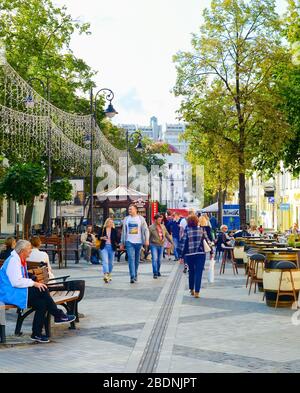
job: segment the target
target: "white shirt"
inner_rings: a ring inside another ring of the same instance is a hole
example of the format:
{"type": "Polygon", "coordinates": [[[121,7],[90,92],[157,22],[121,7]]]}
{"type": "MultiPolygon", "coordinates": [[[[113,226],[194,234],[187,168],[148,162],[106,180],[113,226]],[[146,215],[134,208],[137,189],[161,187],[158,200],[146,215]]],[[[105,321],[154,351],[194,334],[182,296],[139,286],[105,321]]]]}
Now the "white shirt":
{"type": "Polygon", "coordinates": [[[187,224],[187,220],[184,218],[183,218],[180,223],[179,226],[184,232],[185,227],[186,229],[187,224]]]}
{"type": "Polygon", "coordinates": [[[49,257],[47,253],[39,250],[38,248],[33,248],[31,252],[31,253],[27,259],[27,261],[34,262],[42,262],[46,263],[48,268],[49,278],[54,278],[54,274],[53,274],[49,260],[49,257]]]}
{"type": "Polygon", "coordinates": [[[11,258],[8,264],[7,268],[6,273],[10,281],[12,286],[16,288],[24,288],[33,287],[34,285],[34,281],[28,278],[24,278],[22,275],[22,271],[23,269],[19,255],[13,250],[11,254],[11,258]]]}
{"type": "Polygon", "coordinates": [[[126,240],[132,243],[139,244],[143,243],[142,242],[141,225],[141,220],[139,216],[138,215],[133,217],[129,215],[126,221],[127,229],[127,238],[126,240]]]}

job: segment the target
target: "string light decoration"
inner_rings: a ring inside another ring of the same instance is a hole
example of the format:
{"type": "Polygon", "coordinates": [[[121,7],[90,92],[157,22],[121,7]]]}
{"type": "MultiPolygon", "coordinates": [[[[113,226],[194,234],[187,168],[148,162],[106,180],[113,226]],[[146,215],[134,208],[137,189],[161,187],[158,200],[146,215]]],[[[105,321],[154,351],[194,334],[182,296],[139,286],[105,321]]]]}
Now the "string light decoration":
{"type": "MultiPolygon", "coordinates": [[[[47,154],[48,138],[48,130],[51,126],[51,152],[53,160],[58,162],[66,170],[73,170],[79,176],[89,175],[90,155],[90,150],[86,145],[91,126],[91,115],[79,115],[66,112],[54,106],[33,89],[6,61],[4,64],[0,64],[0,151],[11,148],[15,155],[25,160],[34,159],[37,154],[41,156],[47,154]]],[[[102,164],[108,163],[118,170],[120,157],[126,157],[126,150],[119,150],[110,143],[96,124],[93,131],[94,150],[93,150],[94,158],[93,162],[95,171],[102,164]]],[[[129,157],[129,165],[133,164],[129,157]]]]}

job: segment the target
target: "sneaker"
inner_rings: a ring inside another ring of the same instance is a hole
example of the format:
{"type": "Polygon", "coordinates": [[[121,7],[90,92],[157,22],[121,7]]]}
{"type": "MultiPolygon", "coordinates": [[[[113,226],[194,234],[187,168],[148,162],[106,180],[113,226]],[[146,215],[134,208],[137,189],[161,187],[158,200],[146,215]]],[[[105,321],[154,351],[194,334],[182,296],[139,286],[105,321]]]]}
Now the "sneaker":
{"type": "Polygon", "coordinates": [[[48,337],[44,335],[36,336],[38,335],[31,335],[30,339],[33,341],[41,343],[49,343],[50,341],[48,337]]]}
{"type": "Polygon", "coordinates": [[[161,273],[159,271],[157,275],[159,277],[161,277],[161,273]]]}
{"type": "Polygon", "coordinates": [[[108,276],[109,281],[112,281],[111,273],[109,273],[108,276]]]}
{"type": "Polygon", "coordinates": [[[130,283],[135,283],[135,280],[132,278],[130,281],[130,283]]]}
{"type": "Polygon", "coordinates": [[[135,282],[138,281],[137,277],[135,277],[134,280],[135,282]]]}
{"type": "Polygon", "coordinates": [[[109,282],[109,279],[108,274],[105,274],[103,278],[104,282],[107,283],[109,282]]]}
{"type": "Polygon", "coordinates": [[[153,275],[153,278],[156,279],[159,277],[157,275],[153,275]]]}
{"type": "Polygon", "coordinates": [[[194,295],[195,298],[199,298],[200,296],[199,292],[195,292],[194,295]]]}
{"type": "Polygon", "coordinates": [[[196,295],[195,294],[194,290],[190,290],[191,297],[192,296],[196,295]]]}
{"type": "Polygon", "coordinates": [[[75,321],[76,317],[75,315],[70,315],[62,313],[63,314],[58,317],[55,317],[54,319],[54,323],[57,324],[71,323],[71,322],[75,321]]]}

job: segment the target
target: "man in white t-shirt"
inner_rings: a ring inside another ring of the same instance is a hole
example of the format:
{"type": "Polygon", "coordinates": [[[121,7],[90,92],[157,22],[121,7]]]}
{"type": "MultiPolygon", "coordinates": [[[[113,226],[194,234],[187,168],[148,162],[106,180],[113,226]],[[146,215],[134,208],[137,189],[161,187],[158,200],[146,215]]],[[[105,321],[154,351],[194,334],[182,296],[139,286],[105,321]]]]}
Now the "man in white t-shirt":
{"type": "MultiPolygon", "coordinates": [[[[186,218],[182,218],[179,227],[180,225],[180,240],[183,237],[184,231],[187,225],[187,220],[186,218]]],[[[188,215],[193,215],[195,214],[195,210],[192,208],[191,207],[188,211],[188,215]]]]}
{"type": "Polygon", "coordinates": [[[120,248],[121,250],[126,247],[128,258],[128,262],[130,277],[130,283],[134,283],[137,279],[138,268],[140,259],[140,254],[142,245],[149,246],[149,232],[147,224],[144,218],[138,214],[136,205],[129,205],[129,215],[124,219],[123,224],[121,240],[120,248]]]}

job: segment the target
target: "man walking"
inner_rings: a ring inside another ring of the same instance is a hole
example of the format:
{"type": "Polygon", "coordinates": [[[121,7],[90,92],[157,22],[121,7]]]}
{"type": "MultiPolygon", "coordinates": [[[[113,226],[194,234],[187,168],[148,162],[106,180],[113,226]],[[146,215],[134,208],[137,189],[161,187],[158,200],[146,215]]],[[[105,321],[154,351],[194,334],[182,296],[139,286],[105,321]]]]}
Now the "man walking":
{"type": "Polygon", "coordinates": [[[149,232],[147,224],[144,218],[140,215],[138,215],[137,208],[134,204],[129,206],[129,215],[124,219],[123,223],[120,248],[122,251],[126,247],[128,257],[128,261],[130,277],[130,283],[135,283],[137,279],[138,270],[142,245],[148,248],[149,244],[149,232]]]}
{"type": "Polygon", "coordinates": [[[174,253],[175,261],[178,261],[179,259],[178,251],[180,236],[180,227],[181,219],[178,213],[179,212],[175,212],[173,216],[174,219],[173,220],[171,223],[171,228],[173,241],[174,247],[174,253]]]}

